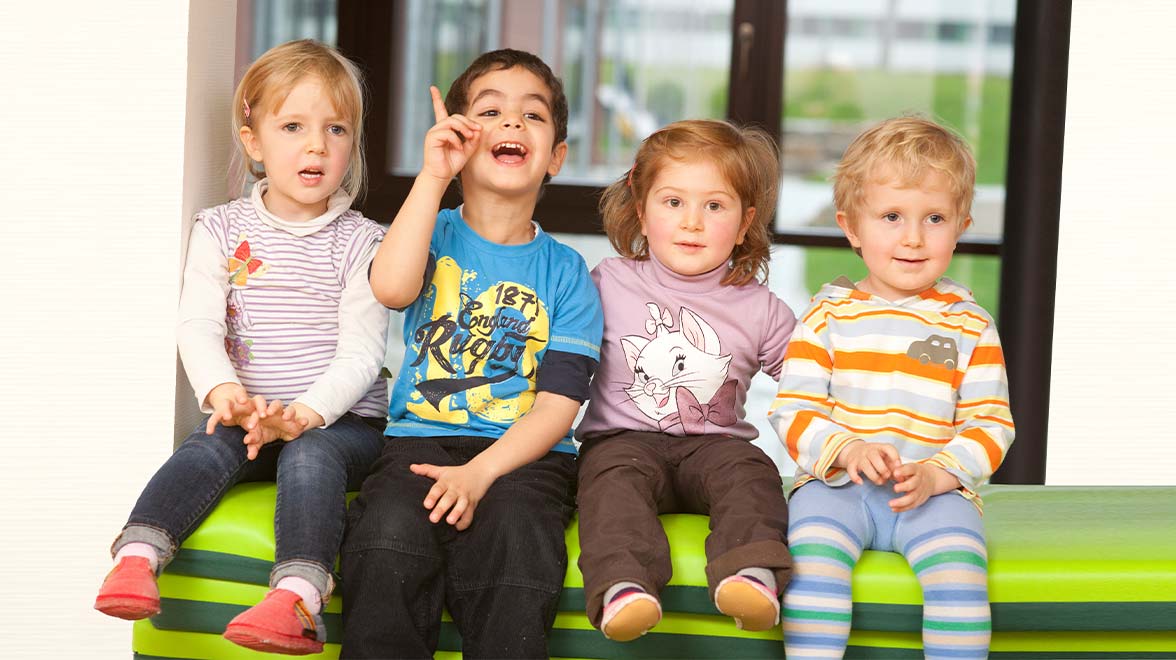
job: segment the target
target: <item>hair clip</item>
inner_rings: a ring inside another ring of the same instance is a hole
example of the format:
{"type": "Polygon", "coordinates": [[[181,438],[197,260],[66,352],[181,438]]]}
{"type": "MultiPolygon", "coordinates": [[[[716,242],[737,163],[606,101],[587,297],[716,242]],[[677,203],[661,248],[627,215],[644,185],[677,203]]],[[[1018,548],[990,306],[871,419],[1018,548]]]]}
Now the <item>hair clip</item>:
{"type": "Polygon", "coordinates": [[[243,94],[243,107],[244,117],[246,120],[250,119],[251,113],[251,109],[249,104],[247,100],[243,94]]]}
{"type": "Polygon", "coordinates": [[[631,189],[633,186],[633,173],[635,169],[635,165],[628,170],[627,181],[627,186],[631,189]]]}

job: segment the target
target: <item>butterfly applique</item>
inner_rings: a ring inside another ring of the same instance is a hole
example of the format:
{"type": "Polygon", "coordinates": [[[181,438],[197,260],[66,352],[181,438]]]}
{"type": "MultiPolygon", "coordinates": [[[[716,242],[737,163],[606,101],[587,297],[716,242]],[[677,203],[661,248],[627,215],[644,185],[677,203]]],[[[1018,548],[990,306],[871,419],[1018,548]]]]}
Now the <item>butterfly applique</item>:
{"type": "Polygon", "coordinates": [[[232,256],[228,258],[229,281],[236,286],[246,286],[249,276],[260,277],[267,271],[269,266],[260,259],[251,256],[251,250],[244,231],[238,237],[239,242],[232,256]]]}

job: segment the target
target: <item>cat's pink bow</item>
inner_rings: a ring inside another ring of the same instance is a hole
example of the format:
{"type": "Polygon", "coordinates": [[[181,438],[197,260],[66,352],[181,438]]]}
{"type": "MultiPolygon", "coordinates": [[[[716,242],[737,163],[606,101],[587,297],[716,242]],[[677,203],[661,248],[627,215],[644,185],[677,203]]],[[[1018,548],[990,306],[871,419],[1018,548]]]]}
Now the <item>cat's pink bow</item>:
{"type": "Polygon", "coordinates": [[[703,433],[707,422],[717,426],[732,426],[738,421],[735,411],[737,380],[728,380],[715,394],[707,404],[701,404],[690,390],[684,387],[676,388],[676,401],[679,419],[686,434],[694,435],[703,433]]]}

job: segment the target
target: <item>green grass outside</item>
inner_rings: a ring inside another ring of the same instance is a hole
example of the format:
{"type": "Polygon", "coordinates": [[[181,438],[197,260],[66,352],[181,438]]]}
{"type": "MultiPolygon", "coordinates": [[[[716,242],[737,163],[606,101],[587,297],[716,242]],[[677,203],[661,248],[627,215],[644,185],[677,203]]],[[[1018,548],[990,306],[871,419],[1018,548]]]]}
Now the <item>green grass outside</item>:
{"type": "Polygon", "coordinates": [[[986,76],[976,80],[965,74],[940,74],[870,70],[838,71],[826,69],[786,71],[784,119],[822,119],[854,125],[876,121],[910,112],[924,112],[960,131],[973,147],[978,163],[977,182],[981,184],[1004,184],[1005,178],[1011,81],[1008,77],[986,76]],[[977,126],[971,131],[964,124],[968,112],[966,104],[973,86],[981,99],[976,110],[977,126]]]}
{"type": "MultiPolygon", "coordinates": [[[[1000,257],[981,255],[955,255],[946,276],[971,289],[978,304],[995,317],[998,313],[1000,270],[1000,257]]],[[[820,287],[844,274],[856,282],[866,276],[866,269],[862,260],[850,248],[805,248],[805,288],[813,295],[820,287]]]]}

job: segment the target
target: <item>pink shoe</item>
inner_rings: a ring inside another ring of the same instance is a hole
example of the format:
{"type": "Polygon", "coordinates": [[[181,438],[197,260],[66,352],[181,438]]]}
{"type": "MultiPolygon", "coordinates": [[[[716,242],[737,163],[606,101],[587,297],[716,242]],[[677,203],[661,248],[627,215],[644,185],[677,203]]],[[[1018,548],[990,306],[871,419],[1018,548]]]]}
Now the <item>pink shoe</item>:
{"type": "Polygon", "coordinates": [[[160,598],[155,576],[146,557],[128,556],[122,559],[107,575],[100,589],[93,607],[104,614],[128,620],[140,620],[160,613],[160,598]]]}
{"type": "Polygon", "coordinates": [[[716,589],[715,596],[715,605],[720,612],[733,618],[738,628],[750,631],[759,631],[768,630],[779,624],[780,604],[777,596],[758,580],[740,575],[732,575],[722,580],[716,589]]]}
{"type": "Polygon", "coordinates": [[[322,652],[326,635],[324,622],[320,615],[310,613],[298,595],[285,589],[272,589],[261,602],[235,617],[227,626],[223,636],[234,643],[258,651],[302,655],[322,652]]]}
{"type": "Polygon", "coordinates": [[[622,590],[605,606],[600,628],[605,637],[611,640],[625,642],[630,641],[645,634],[660,621],[662,614],[660,603],[654,596],[639,589],[632,588],[622,590]]]}

